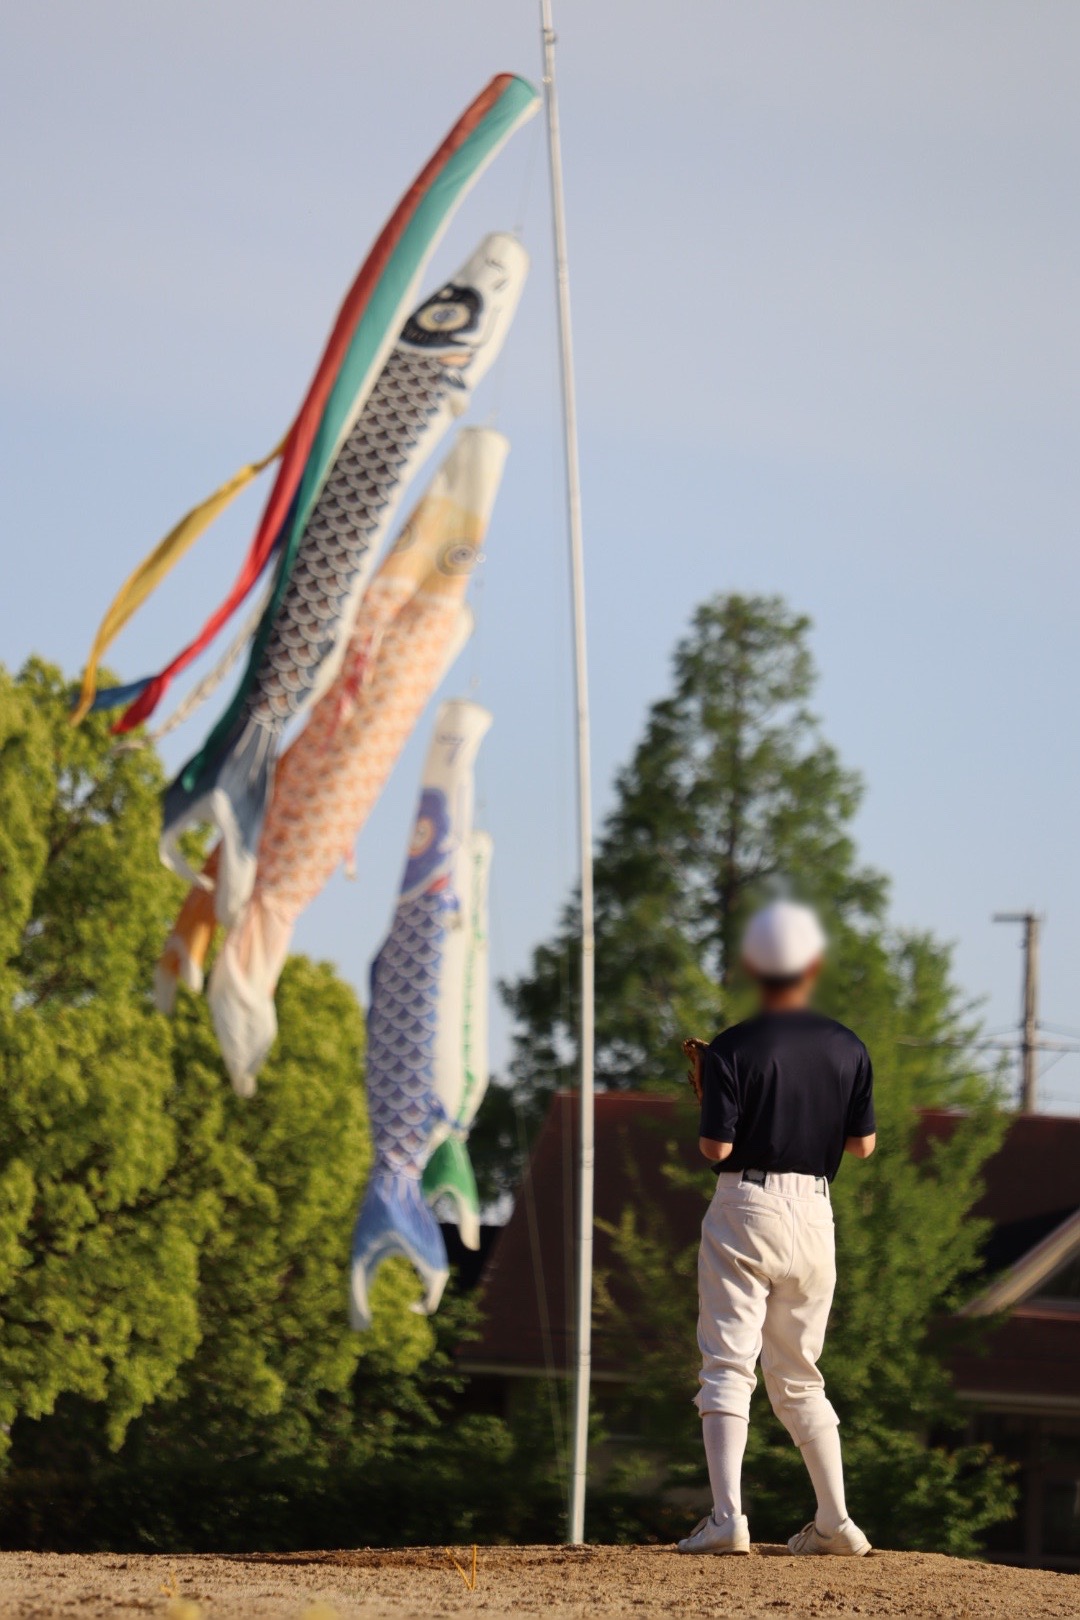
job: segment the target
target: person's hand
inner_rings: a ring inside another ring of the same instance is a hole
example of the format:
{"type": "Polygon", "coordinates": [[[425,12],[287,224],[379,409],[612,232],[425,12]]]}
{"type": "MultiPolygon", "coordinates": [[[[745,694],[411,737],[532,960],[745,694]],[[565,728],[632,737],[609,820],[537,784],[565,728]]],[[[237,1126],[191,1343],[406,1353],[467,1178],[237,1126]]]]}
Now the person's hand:
{"type": "Polygon", "coordinates": [[[681,1049],[691,1065],[687,1073],[687,1080],[699,1104],[702,1100],[704,1056],[707,1050],[707,1043],[695,1037],[690,1037],[681,1042],[681,1049]]]}

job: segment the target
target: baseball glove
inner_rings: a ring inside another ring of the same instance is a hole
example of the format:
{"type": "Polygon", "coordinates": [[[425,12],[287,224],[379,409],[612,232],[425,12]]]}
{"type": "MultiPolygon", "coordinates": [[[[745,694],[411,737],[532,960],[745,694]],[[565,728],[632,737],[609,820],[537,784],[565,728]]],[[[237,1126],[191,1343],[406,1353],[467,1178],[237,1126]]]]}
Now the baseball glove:
{"type": "Polygon", "coordinates": [[[707,1050],[707,1043],[695,1037],[690,1037],[681,1042],[681,1049],[690,1064],[687,1074],[687,1080],[699,1104],[702,1100],[704,1056],[707,1050]]]}

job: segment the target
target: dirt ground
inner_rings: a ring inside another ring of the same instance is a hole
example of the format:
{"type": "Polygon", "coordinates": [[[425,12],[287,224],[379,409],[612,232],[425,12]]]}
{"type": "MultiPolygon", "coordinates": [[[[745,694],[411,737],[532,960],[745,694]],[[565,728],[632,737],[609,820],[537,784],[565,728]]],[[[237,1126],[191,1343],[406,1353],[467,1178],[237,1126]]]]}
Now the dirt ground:
{"type": "MultiPolygon", "coordinates": [[[[972,1563],[926,1554],[876,1553],[862,1560],[794,1559],[782,1548],[762,1546],[743,1559],[685,1558],[664,1547],[543,1548],[479,1548],[475,1589],[471,1592],[443,1549],[367,1550],[306,1554],[159,1557],[116,1555],[0,1554],[0,1615],[6,1620],[39,1620],[56,1616],[95,1620],[149,1614],[169,1620],[437,1620],[469,1614],[559,1620],[632,1616],[719,1617],[736,1620],[848,1616],[904,1616],[908,1620],[1018,1620],[1080,1616],[1080,1577],[972,1563]]],[[[453,1549],[466,1575],[471,1574],[471,1549],[453,1549]]]]}

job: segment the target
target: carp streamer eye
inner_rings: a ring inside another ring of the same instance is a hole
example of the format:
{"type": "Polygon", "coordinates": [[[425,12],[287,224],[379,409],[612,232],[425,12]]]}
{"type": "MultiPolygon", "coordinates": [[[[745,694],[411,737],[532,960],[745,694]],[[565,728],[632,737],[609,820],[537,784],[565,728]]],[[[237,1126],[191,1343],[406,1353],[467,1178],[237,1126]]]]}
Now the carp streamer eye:
{"type": "Polygon", "coordinates": [[[417,315],[417,323],[424,331],[432,333],[452,333],[460,330],[470,323],[473,314],[465,304],[456,302],[430,304],[417,315]]]}
{"type": "Polygon", "coordinates": [[[402,341],[419,348],[449,351],[466,347],[464,340],[467,333],[477,328],[484,300],[472,287],[446,285],[408,319],[402,333],[402,341]]]}
{"type": "Polygon", "coordinates": [[[433,843],[436,832],[435,824],[431,817],[424,817],[418,818],[409,850],[409,859],[414,859],[426,853],[433,843]]]}
{"type": "Polygon", "coordinates": [[[466,541],[448,542],[440,551],[437,561],[437,566],[440,572],[451,575],[457,575],[468,572],[473,568],[478,560],[478,552],[476,546],[466,541]]]}

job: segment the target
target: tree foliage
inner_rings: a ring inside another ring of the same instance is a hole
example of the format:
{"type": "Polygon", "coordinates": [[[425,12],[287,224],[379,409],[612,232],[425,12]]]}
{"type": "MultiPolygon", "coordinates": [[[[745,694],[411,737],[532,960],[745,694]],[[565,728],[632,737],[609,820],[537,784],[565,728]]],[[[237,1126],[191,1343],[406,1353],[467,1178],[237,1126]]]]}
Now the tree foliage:
{"type": "Polygon", "coordinates": [[[355,997],[330,968],[293,958],[278,991],[280,1035],[252,1103],[232,1096],[201,1001],[183,997],[174,1022],[156,1013],[148,997],[153,965],[183,891],[156,857],[162,771],[152,748],[116,748],[99,716],[74,729],[68,722],[70,690],[58,672],[35,660],[15,679],[0,670],[0,1416],[22,1458],[90,1457],[122,1443],[137,1418],[129,1445],[234,1457],[248,1450],[316,1461],[355,1430],[353,1391],[362,1358],[376,1381],[406,1377],[432,1353],[432,1328],[407,1308],[417,1290],[412,1274],[388,1268],[379,1284],[375,1332],[362,1338],[348,1331],[345,1306],[349,1235],[371,1156],[362,1085],[363,1022],[355,997]]]}
{"type": "Polygon", "coordinates": [[[165,1105],[174,1081],[167,1040],[145,998],[147,966],[179,887],[158,867],[153,832],[161,772],[149,752],[110,753],[100,719],[77,731],[67,725],[67,692],[57,673],[35,661],[16,682],[0,671],[0,1315],[0,1418],[41,1417],[67,1392],[101,1403],[114,1441],[195,1351],[199,1336],[195,1288],[204,1213],[163,1195],[178,1150],[176,1127],[165,1105]]]}

